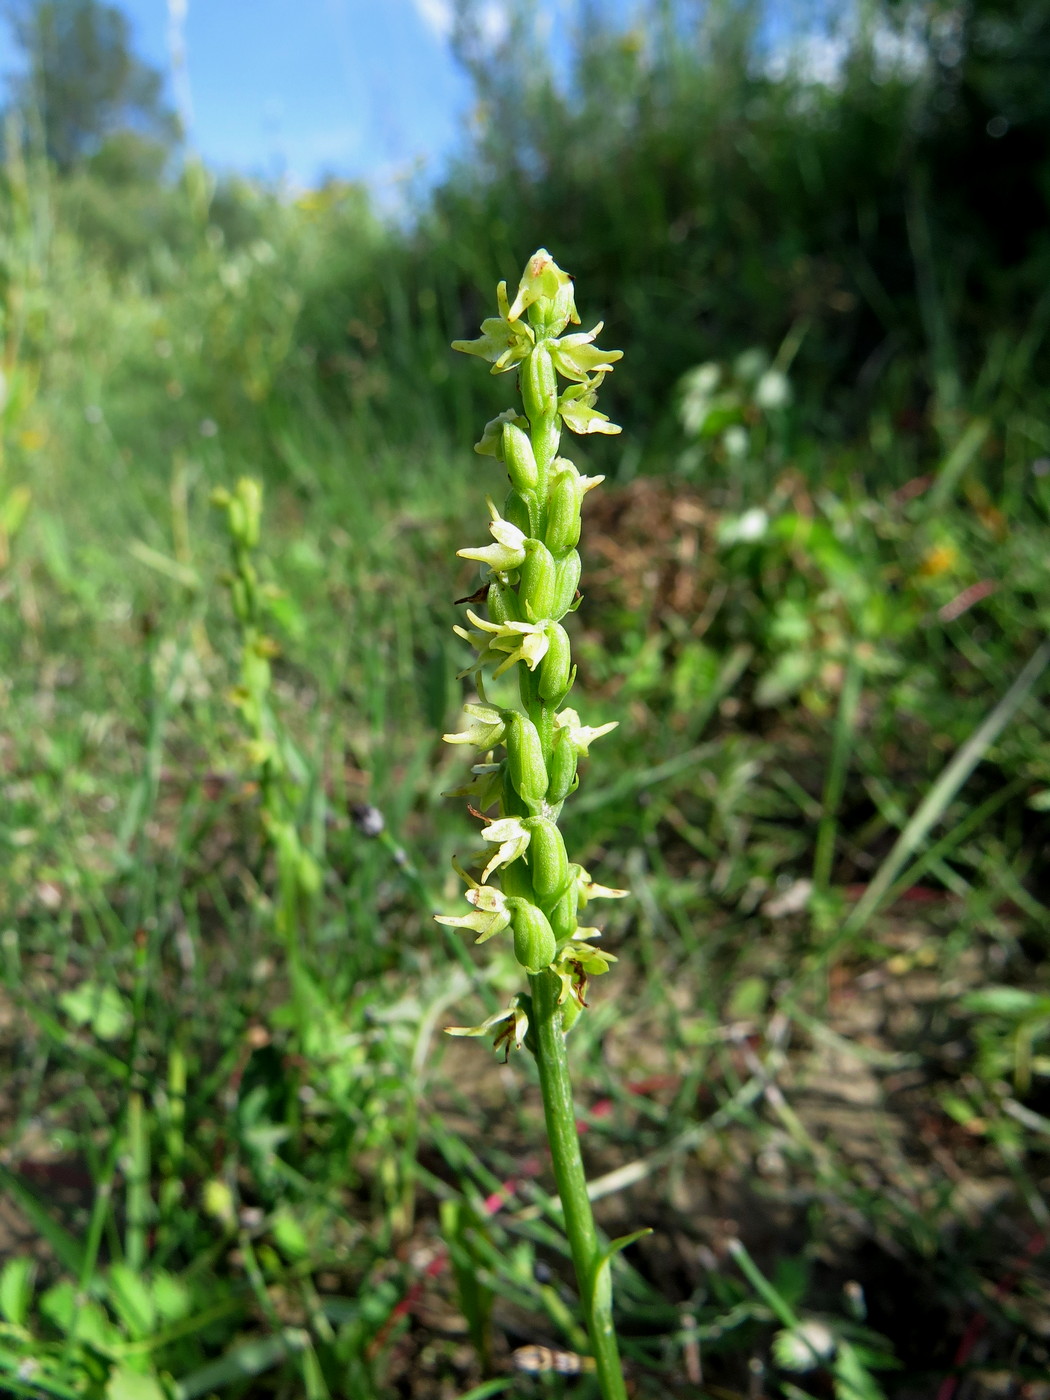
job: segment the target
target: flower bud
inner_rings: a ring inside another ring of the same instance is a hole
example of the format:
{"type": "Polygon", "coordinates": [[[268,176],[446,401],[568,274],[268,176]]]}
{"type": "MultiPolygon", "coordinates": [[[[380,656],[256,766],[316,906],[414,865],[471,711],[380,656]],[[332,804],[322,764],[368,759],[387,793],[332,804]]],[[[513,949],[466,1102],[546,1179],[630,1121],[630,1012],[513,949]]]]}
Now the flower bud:
{"type": "Polygon", "coordinates": [[[526,616],[533,621],[551,617],[554,605],[557,576],[555,562],[550,552],[542,542],[529,538],[523,543],[524,559],[520,566],[520,583],[519,594],[526,616]]]}
{"type": "Polygon", "coordinates": [[[508,422],[517,423],[527,426],[527,420],[512,408],[505,411],[487,423],[480,440],[475,445],[474,450],[477,454],[491,456],[503,461],[503,427],[508,422]]]}
{"type": "Polygon", "coordinates": [[[507,494],[504,506],[504,515],[507,520],[519,529],[527,536],[531,533],[531,525],[528,506],[516,489],[507,494]]]}
{"type": "Polygon", "coordinates": [[[561,1013],[562,1031],[566,1036],[582,1012],[582,1007],[575,997],[568,995],[560,1007],[561,1013]]]}
{"type": "Polygon", "coordinates": [[[530,423],[537,425],[554,416],[558,409],[557,377],[549,351],[544,344],[536,345],[522,363],[520,374],[520,385],[524,404],[530,423]]]}
{"type": "Polygon", "coordinates": [[[577,780],[578,753],[567,730],[560,730],[556,733],[552,756],[547,796],[547,801],[552,805],[559,805],[574,790],[577,780]]]}
{"type": "Polygon", "coordinates": [[[556,476],[550,493],[545,541],[552,553],[557,556],[575,548],[580,538],[582,493],[575,469],[560,472],[556,476]]]}
{"type": "Polygon", "coordinates": [[[502,868],[500,872],[500,884],[508,899],[514,898],[532,902],[535,898],[532,883],[531,872],[524,861],[518,861],[502,868]]]}
{"type": "Polygon", "coordinates": [[[557,705],[561,701],[568,689],[571,681],[571,655],[570,640],[564,628],[555,622],[547,630],[548,648],[540,666],[538,690],[540,697],[546,702],[557,705]]]}
{"type": "Polygon", "coordinates": [[[557,563],[552,612],[548,615],[559,621],[568,612],[574,603],[582,569],[579,553],[574,549],[557,563]]]}
{"type": "Polygon", "coordinates": [[[512,913],[513,943],[516,960],[531,974],[537,973],[552,964],[557,951],[557,942],[549,921],[538,907],[524,900],[514,902],[512,913]]]}
{"type": "Polygon", "coordinates": [[[497,623],[520,620],[518,616],[517,595],[512,587],[495,578],[489,585],[486,601],[490,619],[497,623]]]}
{"type": "Polygon", "coordinates": [[[230,508],[231,532],[236,534],[239,542],[249,549],[257,547],[259,540],[262,509],[262,488],[259,482],[253,478],[243,477],[238,480],[230,508]]]}
{"type": "Polygon", "coordinates": [[[517,491],[523,494],[535,490],[538,478],[538,469],[531,442],[526,434],[519,427],[507,421],[503,427],[502,444],[504,460],[513,485],[517,491]]]}
{"type": "Polygon", "coordinates": [[[571,938],[577,927],[578,890],[574,880],[555,905],[550,916],[551,925],[556,937],[560,941],[571,938]]]}
{"type": "Polygon", "coordinates": [[[539,734],[534,723],[523,715],[513,712],[508,715],[505,736],[510,777],[516,791],[526,804],[533,806],[542,803],[547,794],[548,778],[539,734]]]}
{"type": "Polygon", "coordinates": [[[528,824],[530,829],[529,856],[533,887],[541,900],[547,901],[559,896],[564,889],[568,879],[568,860],[562,836],[555,823],[546,818],[534,818],[528,824]]]}

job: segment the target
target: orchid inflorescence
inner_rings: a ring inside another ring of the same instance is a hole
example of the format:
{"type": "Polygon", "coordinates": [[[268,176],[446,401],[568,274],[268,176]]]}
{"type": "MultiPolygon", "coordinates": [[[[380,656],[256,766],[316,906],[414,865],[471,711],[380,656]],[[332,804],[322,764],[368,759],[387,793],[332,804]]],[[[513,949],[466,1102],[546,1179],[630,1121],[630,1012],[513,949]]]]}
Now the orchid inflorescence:
{"type": "MultiPolygon", "coordinates": [[[[475,932],[479,944],[510,929],[516,961],[533,977],[549,969],[559,980],[558,1007],[566,1031],[584,1006],[588,977],[606,972],[614,958],[595,946],[600,930],[579,925],[579,913],[594,897],[619,898],[628,892],[597,885],[583,867],[569,861],[557,821],[565,799],[578,785],[577,764],[594,740],[616,727],[615,722],[589,728],[564,703],[575,679],[569,637],[561,622],[579,603],[581,513],[584,496],[605,478],[584,476],[571,461],[558,455],[562,425],[579,434],[620,432],[595,406],[598,388],[623,352],[600,350],[594,343],[603,323],[586,333],[562,334],[570,323],[579,324],[571,279],[542,248],[529,260],[512,303],[502,281],[498,289],[499,316],[484,320],[480,339],[454,342],[453,348],[489,361],[494,375],[517,369],[524,410],[508,409],[489,422],[474,450],[505,465],[511,486],[501,510],[489,499],[491,544],[457,551],[481,566],[482,587],[467,602],[486,605],[487,618],[470,607],[456,633],[475,649],[475,661],[461,674],[473,677],[479,700],[466,704],[467,728],[444,737],[448,743],[473,745],[485,755],[473,768],[474,782],[457,792],[471,797],[474,811],[499,807],[480,832],[487,848],[476,857],[480,880],[457,863],[472,911],[460,917],[438,916],[438,922],[475,932]],[[495,678],[516,671],[521,708],[490,703],[485,690],[485,669],[495,678]]],[[[530,999],[523,993],[504,1011],[474,1028],[449,1028],[453,1035],[483,1035],[495,1030],[497,1047],[528,1043],[530,999]]]]}

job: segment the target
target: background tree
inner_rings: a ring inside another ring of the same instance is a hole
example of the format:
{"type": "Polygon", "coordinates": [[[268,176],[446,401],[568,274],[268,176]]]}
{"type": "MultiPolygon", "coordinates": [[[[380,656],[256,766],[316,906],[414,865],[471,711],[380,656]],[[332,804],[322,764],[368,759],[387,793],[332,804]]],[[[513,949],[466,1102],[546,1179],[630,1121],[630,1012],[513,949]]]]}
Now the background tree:
{"type": "Polygon", "coordinates": [[[113,134],[129,131],[162,148],[169,148],[178,135],[178,122],[164,101],[162,74],[132,52],[130,27],[126,16],[117,7],[94,0],[15,0],[7,12],[15,42],[24,57],[24,70],[11,81],[12,103],[42,127],[47,153],[60,170],[67,172],[98,152],[113,134]]]}

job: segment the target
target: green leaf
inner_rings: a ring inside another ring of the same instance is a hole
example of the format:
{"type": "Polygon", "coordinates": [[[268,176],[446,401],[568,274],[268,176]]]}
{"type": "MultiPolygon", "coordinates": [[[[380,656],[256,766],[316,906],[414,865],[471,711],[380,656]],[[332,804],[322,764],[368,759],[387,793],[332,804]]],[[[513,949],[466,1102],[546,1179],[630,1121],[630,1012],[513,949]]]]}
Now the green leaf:
{"type": "Polygon", "coordinates": [[[40,1311],[60,1332],[70,1339],[89,1343],[104,1353],[109,1353],[121,1345],[122,1338],[99,1305],[91,1299],[83,1299],[70,1280],[62,1280],[41,1296],[40,1311]]]}
{"type": "Polygon", "coordinates": [[[156,1327],[156,1309],[147,1283],[138,1272],[125,1263],[117,1262],[112,1265],[108,1275],[110,1301],[120,1320],[131,1337],[137,1341],[147,1339],[156,1327]]]}
{"type": "Polygon", "coordinates": [[[833,1368],[834,1385],[836,1400],[884,1400],[884,1392],[868,1370],[857,1351],[850,1343],[840,1340],[833,1368]]]}
{"type": "Polygon", "coordinates": [[[651,1227],[645,1227],[627,1235],[617,1238],[608,1245],[600,1257],[594,1272],[592,1284],[592,1293],[596,1300],[611,1296],[611,1261],[614,1256],[638,1240],[654,1232],[651,1227]]]}
{"type": "Polygon", "coordinates": [[[106,1400],[170,1400],[169,1393],[154,1377],[136,1372],[127,1367],[116,1367],[110,1374],[105,1391],[106,1400]]]}
{"type": "Polygon", "coordinates": [[[760,1015],[764,1009],[768,998],[768,985],[764,977],[750,976],[742,979],[732,991],[727,1007],[727,1016],[733,1020],[750,1020],[760,1015]]]}
{"type": "Polygon", "coordinates": [[[8,1323],[14,1326],[24,1326],[32,1298],[36,1262],[27,1256],[8,1260],[0,1274],[0,1312],[8,1323]]]}
{"type": "Polygon", "coordinates": [[[1000,1016],[1009,1019],[1020,1019],[1030,1017],[1045,1017],[1050,1019],[1050,996],[1011,986],[991,986],[964,995],[961,999],[963,1009],[975,1014],[1000,1016]]]}
{"type": "Polygon", "coordinates": [[[132,1023],[132,1016],[126,1000],[116,988],[89,980],[59,997],[60,1007],[74,1023],[80,1026],[89,1026],[96,1037],[104,1041],[117,1039],[127,1033],[132,1023]]]}
{"type": "Polygon", "coordinates": [[[276,1243],[282,1254],[291,1262],[307,1257],[310,1248],[306,1233],[301,1223],[288,1210],[281,1210],[273,1218],[271,1228],[276,1243]]]}
{"type": "Polygon", "coordinates": [[[180,1279],[165,1271],[158,1271],[153,1279],[152,1286],[153,1303],[160,1319],[167,1324],[175,1323],[189,1315],[193,1305],[193,1298],[189,1287],[180,1279]]]}

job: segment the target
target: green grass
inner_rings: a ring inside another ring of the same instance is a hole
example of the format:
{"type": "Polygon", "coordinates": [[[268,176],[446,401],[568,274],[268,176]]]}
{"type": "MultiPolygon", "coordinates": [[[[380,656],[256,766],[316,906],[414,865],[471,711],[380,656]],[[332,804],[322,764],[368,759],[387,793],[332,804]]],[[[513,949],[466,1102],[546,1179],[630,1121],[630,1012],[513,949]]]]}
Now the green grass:
{"type": "MultiPolygon", "coordinates": [[[[510,1105],[485,1049],[443,1045],[440,1027],[494,1007],[515,974],[500,964],[482,981],[428,915],[442,903],[448,858],[470,838],[462,813],[440,793],[458,780],[437,740],[461,695],[451,599],[471,586],[451,565],[462,507],[461,463],[439,446],[399,490],[401,452],[387,451],[389,474],[311,427],[294,446],[297,478],[267,493],[261,567],[276,586],[274,707],[296,756],[299,831],[324,873],[296,987],[290,986],[250,758],[233,704],[237,646],[222,588],[223,546],[208,491],[242,469],[227,457],[177,464],[169,479],[59,505],[42,492],[15,546],[5,644],[13,660],[5,705],[5,1004],[9,1008],[6,1190],[39,1259],[31,1301],[5,1309],[0,1361],[53,1395],[76,1383],[100,1393],[282,1393],[387,1395],[404,1375],[419,1395],[447,1383],[464,1395],[517,1344],[579,1345],[545,1166],[532,1158],[538,1108],[526,1060],[515,1061],[510,1105]],[[384,813],[384,839],[368,839],[353,822],[355,803],[384,813]],[[45,1187],[51,1169],[75,1182],[59,1203],[45,1187]],[[485,1198],[509,1180],[507,1203],[493,1213],[485,1198]]],[[[1031,649],[1041,605],[1029,582],[1042,526],[1029,519],[985,527],[964,498],[925,525],[921,506],[851,497],[852,458],[827,457],[843,495],[773,492],[762,539],[719,546],[716,518],[705,518],[697,589],[721,601],[699,637],[692,602],[672,603],[679,533],[647,533],[665,498],[636,486],[614,570],[588,560],[597,582],[580,615],[581,685],[623,720],[615,748],[591,761],[572,822],[574,847],[636,893],[606,930],[623,968],[574,1041],[601,1221],[610,1235],[652,1223],[657,1242],[630,1250],[617,1285],[628,1366],[643,1395],[681,1386],[698,1337],[705,1375],[732,1387],[754,1357],[774,1367],[768,1349],[782,1319],[721,1252],[728,1214],[794,1314],[850,1319],[840,1284],[857,1281],[904,1371],[875,1371],[882,1386],[946,1375],[970,1315],[988,1311],[994,1348],[1023,1374],[1043,1364],[1014,1284],[988,1305],[980,1279],[1003,1280],[996,1256],[1041,1227],[1043,1020],[957,997],[1036,977],[1047,924],[1036,867],[1047,749],[1031,649]],[[822,1132],[812,1082],[828,1046],[873,1097],[879,1156],[858,1124],[822,1132]],[[973,573],[1004,579],[980,632],[930,619],[973,573]],[[892,1271],[905,1268],[943,1342],[926,1352],[892,1302],[892,1271]],[[922,574],[926,542],[948,532],[965,543],[968,574],[922,574]],[[944,1159],[974,1188],[1007,1179],[993,1236],[944,1159]],[[812,901],[779,918],[761,911],[818,870],[812,901]],[[630,574],[639,535],[660,586],[630,574]],[[896,1032],[894,990],[921,1008],[896,1032]],[[858,1035],[850,1008],[858,997],[878,1024],[858,1035]],[[924,905],[892,903],[917,885],[930,893],[924,905]],[[804,659],[785,693],[784,656],[804,659]],[[945,991],[921,1000],[931,968],[945,991]],[[786,1222],[770,1246],[762,1220],[786,1222]]]]}

